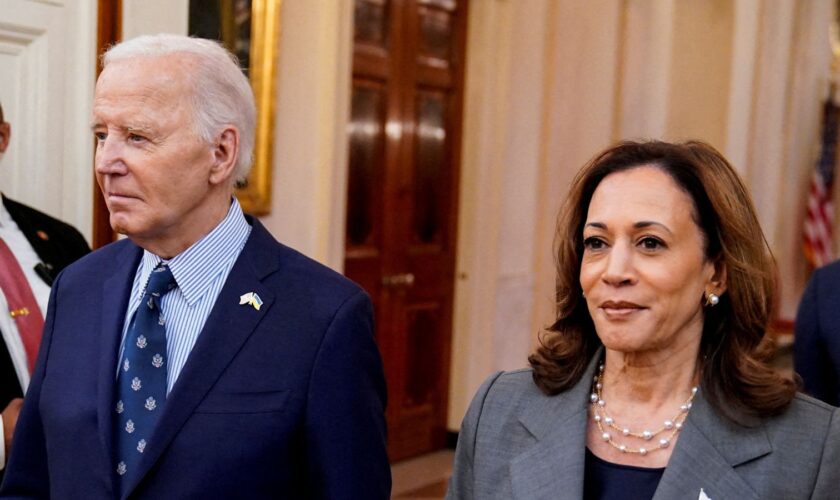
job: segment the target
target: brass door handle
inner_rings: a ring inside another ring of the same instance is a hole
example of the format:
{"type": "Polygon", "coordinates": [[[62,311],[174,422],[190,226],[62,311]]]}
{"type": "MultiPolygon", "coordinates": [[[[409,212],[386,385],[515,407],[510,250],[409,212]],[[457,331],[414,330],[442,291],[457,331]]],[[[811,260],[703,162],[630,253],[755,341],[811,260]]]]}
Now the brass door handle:
{"type": "Polygon", "coordinates": [[[411,273],[403,273],[399,274],[383,276],[382,281],[383,286],[388,287],[409,287],[413,285],[415,281],[415,276],[411,273]]]}

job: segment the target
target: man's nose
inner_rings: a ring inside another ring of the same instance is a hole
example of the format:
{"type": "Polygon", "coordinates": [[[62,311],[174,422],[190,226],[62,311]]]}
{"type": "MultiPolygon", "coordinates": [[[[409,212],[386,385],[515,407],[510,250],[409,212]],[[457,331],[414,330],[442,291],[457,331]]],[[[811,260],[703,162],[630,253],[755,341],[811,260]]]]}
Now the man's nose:
{"type": "Polygon", "coordinates": [[[104,139],[99,141],[96,148],[95,161],[95,170],[98,175],[118,175],[126,173],[127,169],[123,156],[123,149],[120,142],[116,139],[109,136],[104,139]]]}

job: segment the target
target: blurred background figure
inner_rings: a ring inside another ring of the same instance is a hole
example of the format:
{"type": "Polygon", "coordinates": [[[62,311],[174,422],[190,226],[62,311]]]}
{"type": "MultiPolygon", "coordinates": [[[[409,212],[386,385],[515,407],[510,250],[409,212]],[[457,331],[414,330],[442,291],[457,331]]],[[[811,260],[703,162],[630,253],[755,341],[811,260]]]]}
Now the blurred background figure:
{"type": "Polygon", "coordinates": [[[6,122],[0,102],[0,194],[2,201],[0,208],[0,311],[0,331],[2,335],[0,346],[0,405],[3,409],[0,431],[4,444],[0,449],[0,481],[5,467],[5,459],[12,443],[12,434],[30,378],[30,371],[38,350],[52,282],[56,275],[66,266],[90,251],[87,242],[75,228],[26,205],[15,201],[2,194],[3,181],[2,158],[9,146],[12,129],[11,124],[6,122]]]}
{"type": "Polygon", "coordinates": [[[796,322],[794,350],[794,363],[796,372],[801,376],[803,384],[802,389],[813,396],[835,406],[840,405],[840,262],[836,262],[815,270],[805,290],[797,313],[796,322]]]}

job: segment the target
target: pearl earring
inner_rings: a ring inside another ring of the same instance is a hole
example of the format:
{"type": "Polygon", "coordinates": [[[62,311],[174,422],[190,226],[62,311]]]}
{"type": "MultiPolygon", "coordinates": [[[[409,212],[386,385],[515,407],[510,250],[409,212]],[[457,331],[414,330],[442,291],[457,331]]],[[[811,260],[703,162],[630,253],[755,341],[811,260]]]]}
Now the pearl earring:
{"type": "Polygon", "coordinates": [[[714,306],[718,304],[720,300],[720,297],[716,294],[712,292],[709,292],[707,296],[707,305],[714,306]]]}

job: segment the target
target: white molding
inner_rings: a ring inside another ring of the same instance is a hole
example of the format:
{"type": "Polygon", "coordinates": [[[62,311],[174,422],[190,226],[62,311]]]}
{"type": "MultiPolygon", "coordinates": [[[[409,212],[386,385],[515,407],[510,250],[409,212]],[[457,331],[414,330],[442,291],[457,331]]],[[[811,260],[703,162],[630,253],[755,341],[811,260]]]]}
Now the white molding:
{"type": "MultiPolygon", "coordinates": [[[[48,31],[39,27],[9,23],[0,23],[0,52],[12,57],[13,61],[6,61],[4,65],[9,71],[12,84],[12,98],[4,101],[4,110],[12,127],[11,144],[3,163],[4,175],[3,190],[11,196],[43,207],[44,197],[35,192],[35,188],[40,182],[31,182],[32,179],[46,179],[47,167],[44,160],[44,149],[36,138],[49,136],[50,132],[46,127],[47,121],[44,116],[46,111],[48,64],[48,31]]],[[[46,211],[56,214],[54,209],[46,211]]]]}
{"type": "Polygon", "coordinates": [[[61,202],[61,212],[64,219],[73,223],[90,242],[92,238],[93,218],[93,208],[92,203],[94,190],[99,190],[94,186],[93,169],[93,158],[94,154],[92,136],[89,127],[95,81],[96,57],[97,0],[76,0],[71,14],[74,18],[71,24],[78,35],[70,37],[65,48],[68,60],[74,61],[73,65],[77,70],[65,67],[68,78],[63,88],[64,104],[64,131],[65,140],[62,177],[63,187],[63,198],[61,202]]]}
{"type": "Polygon", "coordinates": [[[63,0],[28,0],[31,2],[36,3],[40,3],[44,4],[57,6],[61,7],[65,6],[66,2],[63,0]]]}
{"type": "Polygon", "coordinates": [[[0,41],[17,42],[19,45],[28,44],[44,34],[46,30],[37,27],[5,22],[0,21],[0,41]]]}

